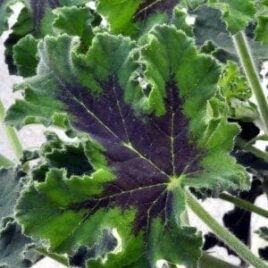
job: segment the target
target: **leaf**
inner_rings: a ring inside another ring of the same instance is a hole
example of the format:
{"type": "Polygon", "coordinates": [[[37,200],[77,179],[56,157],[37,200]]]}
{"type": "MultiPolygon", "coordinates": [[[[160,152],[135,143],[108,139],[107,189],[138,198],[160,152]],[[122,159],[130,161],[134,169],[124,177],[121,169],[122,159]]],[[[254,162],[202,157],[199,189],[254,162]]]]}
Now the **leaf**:
{"type": "Polygon", "coordinates": [[[51,21],[49,21],[49,18],[51,18],[52,14],[51,10],[55,9],[62,6],[72,6],[77,5],[77,6],[86,4],[88,2],[85,0],[80,0],[76,1],[70,0],[52,0],[54,1],[48,0],[25,0],[26,4],[30,9],[32,13],[34,25],[35,25],[35,31],[38,32],[42,32],[43,34],[50,30],[51,21]]]}
{"type": "Polygon", "coordinates": [[[263,44],[268,44],[268,1],[266,0],[262,0],[257,2],[257,21],[258,23],[255,31],[256,39],[256,40],[265,43],[263,44]]]}
{"type": "Polygon", "coordinates": [[[19,196],[19,194],[21,187],[21,183],[22,179],[25,174],[22,172],[18,170],[14,169],[0,169],[0,182],[1,186],[0,191],[0,227],[2,224],[2,222],[4,218],[13,216],[15,204],[19,196]]]}
{"type": "Polygon", "coordinates": [[[252,121],[256,120],[259,116],[256,105],[251,102],[250,99],[252,95],[251,89],[250,89],[245,76],[241,72],[238,65],[231,61],[228,61],[225,67],[224,71],[220,80],[219,81],[219,86],[222,94],[228,103],[230,109],[229,112],[229,117],[235,119],[247,121],[252,121]]]}
{"type": "Polygon", "coordinates": [[[79,36],[81,40],[81,46],[87,49],[91,43],[93,36],[92,24],[95,19],[95,15],[91,13],[89,9],[84,7],[65,7],[55,10],[56,18],[52,26],[61,33],[64,33],[75,36],[79,36]]]}
{"type": "Polygon", "coordinates": [[[67,176],[69,177],[73,175],[81,176],[84,175],[90,175],[93,170],[93,165],[98,165],[98,162],[90,163],[87,157],[87,152],[85,148],[90,144],[91,150],[94,150],[94,146],[96,147],[95,150],[97,150],[97,145],[89,141],[86,141],[78,143],[67,143],[62,141],[56,134],[52,133],[47,133],[47,138],[48,142],[43,145],[40,151],[40,157],[41,161],[32,171],[32,175],[34,180],[39,181],[44,181],[47,171],[51,168],[64,168],[67,172],[67,176]]]}
{"type": "Polygon", "coordinates": [[[8,18],[10,14],[10,6],[19,1],[13,0],[0,0],[0,35],[6,30],[8,29],[8,18]]]}
{"type": "Polygon", "coordinates": [[[171,0],[167,1],[157,0],[116,0],[112,1],[106,0],[98,0],[97,10],[101,14],[106,18],[109,23],[111,32],[118,34],[120,33],[128,35],[134,34],[137,31],[143,31],[144,28],[146,28],[146,21],[151,21],[150,24],[153,25],[152,21],[156,20],[157,23],[160,15],[162,20],[166,20],[164,19],[172,16],[173,8],[180,2],[177,0],[171,0]]]}
{"type": "Polygon", "coordinates": [[[53,11],[59,7],[67,6],[68,7],[84,5],[87,1],[83,0],[76,1],[68,0],[24,0],[25,6],[20,12],[16,22],[11,29],[11,33],[5,42],[6,52],[5,50],[6,62],[7,63],[11,74],[18,74],[27,77],[36,74],[35,70],[37,65],[36,63],[38,60],[35,56],[38,39],[43,37],[48,34],[54,34],[53,25],[55,17],[53,11]],[[26,60],[25,51],[30,57],[30,63],[26,60]]]}
{"type": "Polygon", "coordinates": [[[37,52],[37,47],[38,41],[31,35],[27,35],[21,39],[14,45],[13,50],[13,54],[15,65],[16,65],[18,70],[18,74],[24,77],[26,77],[33,76],[36,72],[36,68],[38,63],[37,52]]]}
{"type": "Polygon", "coordinates": [[[26,252],[26,248],[28,244],[32,243],[31,239],[23,235],[19,226],[12,218],[14,214],[15,205],[19,196],[22,187],[22,183],[26,180],[24,179],[25,173],[17,169],[0,169],[0,181],[1,185],[0,192],[0,267],[30,267],[32,263],[36,261],[37,254],[33,254],[28,252],[29,256],[27,257],[23,256],[23,252],[26,252]]]}
{"type": "Polygon", "coordinates": [[[232,0],[184,0],[183,2],[190,8],[196,8],[201,5],[206,5],[210,7],[215,8],[221,11],[223,20],[226,24],[228,31],[233,35],[245,29],[254,19],[255,13],[256,13],[255,4],[254,0],[238,0],[234,1],[232,0]]]}
{"type": "Polygon", "coordinates": [[[19,225],[13,221],[9,220],[5,225],[3,229],[1,229],[0,234],[0,267],[8,267],[12,268],[15,267],[22,268],[31,267],[33,263],[35,263],[39,258],[38,254],[33,252],[27,252],[27,245],[32,243],[31,239],[22,234],[21,229],[19,225]]]}
{"type": "Polygon", "coordinates": [[[147,260],[145,267],[155,266],[155,261],[159,256],[172,262],[181,264],[196,263],[199,253],[200,237],[193,230],[182,227],[181,216],[185,208],[185,201],[183,187],[187,186],[223,189],[247,187],[247,176],[245,170],[237,164],[229,154],[233,147],[233,139],[240,129],[234,124],[228,123],[226,117],[210,118],[207,109],[207,101],[215,94],[220,73],[220,68],[212,58],[198,52],[191,39],[173,26],[157,26],[151,31],[141,47],[129,39],[122,36],[115,36],[105,33],[97,34],[86,54],[78,53],[79,44],[75,38],[65,35],[56,38],[48,37],[40,45],[40,62],[37,76],[27,80],[23,87],[26,91],[26,100],[17,102],[8,113],[7,120],[14,123],[25,117],[37,116],[37,121],[48,123],[54,112],[64,112],[69,114],[71,125],[77,130],[89,135],[91,141],[85,145],[85,151],[91,165],[90,175],[74,176],[69,177],[65,169],[49,169],[44,182],[39,183],[35,182],[24,192],[17,208],[17,218],[27,234],[40,239],[47,239],[50,243],[50,250],[59,253],[67,253],[73,257],[84,246],[90,249],[100,243],[107,230],[112,231],[117,241],[117,249],[104,255],[87,260],[88,267],[113,267],[125,265],[134,266],[147,260]],[[186,236],[189,240],[179,247],[174,247],[167,252],[165,244],[169,242],[175,243],[167,233],[174,233],[174,239],[186,236]],[[154,242],[149,236],[158,231],[158,238],[166,234],[166,240],[161,244],[154,242]],[[43,225],[35,224],[42,219],[43,225]],[[157,255],[151,255],[156,249],[157,255]]]}
{"type": "MultiPolygon", "coordinates": [[[[220,13],[218,10],[206,7],[202,7],[190,13],[196,17],[194,28],[194,36],[195,34],[197,45],[201,46],[209,40],[212,40],[216,44],[217,48],[223,49],[228,55],[228,59],[235,60],[239,63],[239,60],[234,46],[231,38],[227,31],[226,31],[224,23],[220,20],[220,13]]],[[[253,31],[250,26],[246,32],[253,56],[257,64],[259,70],[261,70],[262,64],[267,58],[268,60],[267,45],[262,44],[254,40],[254,35],[253,31]]]]}

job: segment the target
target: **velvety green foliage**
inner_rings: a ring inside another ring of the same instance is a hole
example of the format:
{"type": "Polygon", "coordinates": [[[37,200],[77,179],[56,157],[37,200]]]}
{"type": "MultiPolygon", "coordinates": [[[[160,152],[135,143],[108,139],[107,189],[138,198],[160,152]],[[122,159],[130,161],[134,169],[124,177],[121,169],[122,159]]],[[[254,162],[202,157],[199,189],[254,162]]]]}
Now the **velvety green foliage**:
{"type": "Polygon", "coordinates": [[[95,36],[87,53],[81,52],[78,38],[65,35],[45,38],[39,47],[40,62],[37,75],[27,80],[21,87],[25,92],[25,100],[17,101],[7,115],[7,120],[17,126],[32,122],[50,123],[55,113],[64,113],[69,115],[70,124],[78,131],[86,134],[84,142],[78,145],[62,145],[55,136],[43,150],[45,160],[43,166],[34,175],[34,181],[23,193],[17,208],[17,217],[25,232],[36,238],[49,240],[50,251],[58,253],[69,253],[71,263],[75,263],[76,256],[84,252],[83,262],[89,267],[155,267],[157,259],[165,259],[169,262],[194,266],[200,254],[201,239],[194,229],[183,226],[181,217],[185,209],[184,186],[232,189],[247,187],[247,176],[245,170],[235,162],[229,153],[233,147],[233,139],[240,129],[234,124],[228,123],[225,115],[210,113],[207,104],[208,100],[215,95],[220,74],[220,68],[212,58],[199,52],[191,39],[173,26],[157,26],[143,40],[141,46],[128,38],[102,33],[95,36]]]}
{"type": "Polygon", "coordinates": [[[223,19],[225,22],[228,30],[231,34],[235,34],[242,30],[246,28],[253,19],[256,12],[254,0],[235,0],[237,1],[229,0],[186,0],[182,1],[190,8],[195,8],[201,5],[206,5],[220,10],[222,14],[223,19]]]}
{"type": "MultiPolygon", "coordinates": [[[[84,0],[75,1],[67,0],[58,1],[38,0],[24,0],[25,7],[20,12],[18,19],[11,29],[11,33],[5,43],[6,49],[6,59],[9,69],[12,74],[18,74],[26,77],[34,75],[38,59],[34,56],[36,56],[37,45],[38,39],[43,37],[47,34],[55,34],[53,27],[53,23],[56,18],[54,11],[60,7],[72,8],[74,6],[83,6],[88,2],[84,0]],[[30,62],[26,59],[30,56],[30,62]]],[[[73,23],[69,23],[70,26],[73,23]]]]}
{"type": "Polygon", "coordinates": [[[93,36],[93,31],[92,27],[94,24],[94,20],[96,20],[96,16],[90,12],[89,8],[75,7],[65,7],[57,9],[55,12],[56,14],[56,18],[54,21],[53,26],[55,30],[61,33],[66,33],[73,36],[79,36],[81,41],[81,49],[87,49],[91,43],[93,36]]]}
{"type": "MultiPolygon", "coordinates": [[[[196,41],[199,46],[203,46],[207,41],[211,40],[219,50],[217,52],[216,50],[214,55],[218,57],[225,62],[229,59],[239,62],[234,45],[229,33],[227,32],[225,24],[222,21],[220,17],[220,13],[218,10],[206,7],[200,7],[191,13],[196,16],[196,19],[194,27],[194,34],[196,38],[196,41]]],[[[247,32],[248,41],[252,51],[252,53],[259,69],[261,68],[263,61],[268,60],[268,49],[267,45],[259,43],[254,40],[254,29],[248,27],[247,32]]]]}
{"type": "Polygon", "coordinates": [[[97,9],[99,13],[105,16],[108,22],[112,33],[120,33],[130,35],[134,34],[138,32],[144,31],[144,28],[152,27],[154,24],[159,23],[167,22],[168,18],[172,18],[173,8],[180,2],[177,0],[160,1],[156,0],[116,0],[112,1],[106,0],[98,0],[97,9]]]}
{"type": "Polygon", "coordinates": [[[255,32],[256,36],[256,40],[263,42],[264,44],[268,44],[268,1],[266,0],[260,0],[262,1],[258,1],[257,8],[257,18],[258,24],[255,32]]]}
{"type": "Polygon", "coordinates": [[[10,6],[16,2],[16,0],[0,0],[0,36],[3,32],[3,31],[7,30],[8,26],[8,18],[10,14],[10,6]]]}
{"type": "Polygon", "coordinates": [[[20,39],[13,48],[13,53],[14,61],[18,71],[18,74],[24,77],[28,77],[33,76],[36,72],[36,68],[38,63],[37,50],[37,45],[38,41],[31,35],[26,35],[26,36],[20,39]]]}
{"type": "Polygon", "coordinates": [[[14,208],[16,201],[19,196],[19,194],[21,187],[22,179],[25,174],[22,172],[15,169],[0,169],[0,181],[1,185],[0,192],[0,224],[4,218],[14,216],[14,208]]]}
{"type": "Polygon", "coordinates": [[[229,117],[241,120],[250,121],[255,121],[258,117],[258,112],[256,107],[250,100],[252,93],[249,87],[245,76],[241,74],[241,72],[238,65],[233,62],[228,61],[225,67],[225,69],[219,82],[220,90],[225,99],[228,103],[230,108],[229,114],[230,112],[229,117]]]}
{"type": "Polygon", "coordinates": [[[22,234],[20,226],[16,223],[12,217],[14,216],[14,210],[24,179],[25,173],[15,169],[0,169],[0,181],[1,185],[0,190],[0,267],[30,267],[33,261],[35,262],[38,254],[27,253],[29,257],[23,256],[23,252],[26,252],[26,246],[31,243],[31,239],[22,234]]]}
{"type": "Polygon", "coordinates": [[[27,252],[27,245],[31,244],[31,239],[22,234],[21,228],[18,224],[11,220],[7,220],[6,222],[0,231],[0,267],[17,267],[22,268],[31,267],[33,263],[35,263],[38,259],[38,254],[34,254],[34,252],[27,252]]]}

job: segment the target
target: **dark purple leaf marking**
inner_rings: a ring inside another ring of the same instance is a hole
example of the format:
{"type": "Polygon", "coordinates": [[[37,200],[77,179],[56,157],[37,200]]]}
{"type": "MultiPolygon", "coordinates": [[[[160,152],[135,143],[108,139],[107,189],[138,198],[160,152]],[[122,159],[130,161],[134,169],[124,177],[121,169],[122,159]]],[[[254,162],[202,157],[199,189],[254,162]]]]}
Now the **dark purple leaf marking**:
{"type": "Polygon", "coordinates": [[[39,31],[41,24],[42,19],[45,13],[46,8],[48,7],[52,9],[54,9],[60,6],[59,0],[31,0],[31,2],[30,2],[33,14],[34,23],[35,25],[36,31],[39,31]]]}
{"type": "Polygon", "coordinates": [[[129,105],[124,102],[121,89],[115,77],[111,77],[108,82],[102,83],[103,93],[97,97],[90,94],[88,89],[73,85],[64,85],[64,93],[59,98],[68,106],[68,111],[73,117],[73,125],[78,129],[88,133],[102,144],[106,150],[105,154],[109,165],[116,175],[116,180],[107,184],[103,193],[81,204],[73,204],[72,209],[88,208],[90,216],[100,208],[107,208],[115,205],[125,209],[133,207],[137,209],[137,215],[134,229],[138,230],[149,224],[151,218],[160,217],[166,222],[171,212],[172,202],[172,192],[167,190],[167,186],[172,177],[178,177],[183,174],[194,174],[202,171],[197,162],[202,156],[202,152],[198,151],[188,137],[188,121],[182,110],[182,101],[178,96],[178,89],[172,79],[167,85],[167,113],[160,118],[153,115],[138,117],[129,105]]]}

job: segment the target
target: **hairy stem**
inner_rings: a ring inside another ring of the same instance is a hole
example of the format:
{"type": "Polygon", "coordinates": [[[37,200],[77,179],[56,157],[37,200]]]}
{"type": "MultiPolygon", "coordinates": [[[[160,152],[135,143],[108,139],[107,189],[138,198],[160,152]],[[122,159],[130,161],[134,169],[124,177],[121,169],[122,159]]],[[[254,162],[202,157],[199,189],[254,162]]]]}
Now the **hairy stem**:
{"type": "Polygon", "coordinates": [[[236,144],[242,149],[244,149],[251,153],[267,162],[268,162],[268,153],[261,150],[255,147],[249,142],[242,140],[244,139],[238,138],[236,140],[236,144]]]}
{"type": "Polygon", "coordinates": [[[5,109],[3,104],[1,100],[0,101],[0,122],[2,122],[5,131],[8,139],[11,145],[13,150],[17,157],[18,158],[20,159],[23,153],[23,148],[17,135],[17,134],[16,130],[12,127],[6,126],[3,121],[4,121],[5,113],[5,109]]]}
{"type": "Polygon", "coordinates": [[[214,257],[206,253],[203,253],[199,261],[199,268],[234,268],[241,268],[241,266],[239,266],[233,265],[229,263],[214,257]]]}
{"type": "Polygon", "coordinates": [[[240,208],[242,208],[248,211],[253,212],[257,214],[266,218],[268,218],[268,211],[256,206],[253,204],[249,202],[234,196],[224,193],[223,193],[219,195],[220,199],[224,200],[231,203],[240,208]]]}
{"type": "Polygon", "coordinates": [[[0,156],[0,168],[10,168],[14,166],[14,163],[3,155],[1,153],[0,156]]]}
{"type": "Polygon", "coordinates": [[[263,126],[264,124],[265,133],[268,134],[268,106],[266,97],[264,93],[258,73],[248,44],[247,39],[244,33],[245,32],[239,32],[239,33],[233,36],[233,41],[235,45],[237,51],[246,76],[252,91],[254,94],[258,105],[258,109],[262,120],[263,126]]]}
{"type": "Polygon", "coordinates": [[[186,191],[187,204],[192,211],[212,230],[215,234],[241,257],[245,261],[249,264],[256,268],[268,268],[268,265],[263,261],[252,253],[248,247],[244,244],[224,227],[219,224],[200,204],[190,192],[186,191]]]}

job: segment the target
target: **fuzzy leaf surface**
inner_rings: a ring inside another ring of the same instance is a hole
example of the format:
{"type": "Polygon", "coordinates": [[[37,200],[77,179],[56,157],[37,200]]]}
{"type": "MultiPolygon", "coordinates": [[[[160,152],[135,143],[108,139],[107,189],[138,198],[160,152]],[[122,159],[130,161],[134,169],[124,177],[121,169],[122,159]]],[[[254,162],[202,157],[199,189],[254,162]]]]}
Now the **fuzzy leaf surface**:
{"type": "MultiPolygon", "coordinates": [[[[212,40],[215,44],[217,48],[223,50],[225,57],[224,61],[229,60],[227,59],[235,60],[239,63],[238,57],[232,40],[229,34],[226,29],[225,25],[221,19],[221,15],[219,11],[215,9],[203,6],[193,11],[192,15],[196,16],[196,19],[194,27],[194,36],[196,37],[196,41],[199,46],[203,46],[207,41],[212,40]]],[[[258,69],[261,70],[263,62],[268,59],[268,49],[267,45],[255,41],[254,34],[254,30],[250,26],[246,31],[247,36],[249,44],[251,48],[253,56],[257,64],[258,69]]]]}
{"type": "Polygon", "coordinates": [[[51,250],[60,253],[68,253],[73,257],[83,246],[91,249],[100,244],[107,231],[116,229],[115,237],[121,250],[107,254],[105,263],[101,260],[104,254],[91,256],[85,261],[89,267],[111,267],[127,265],[131,268],[135,263],[146,262],[145,267],[155,267],[156,260],[163,258],[172,263],[194,265],[200,253],[201,237],[191,230],[182,227],[180,217],[185,208],[184,186],[228,188],[247,187],[247,176],[244,169],[236,163],[229,153],[233,146],[233,138],[239,131],[236,125],[228,123],[225,117],[210,118],[207,108],[207,101],[215,94],[220,73],[220,68],[212,58],[197,51],[191,39],[182,32],[171,26],[158,26],[151,31],[143,46],[138,48],[136,43],[125,37],[106,34],[97,34],[86,54],[80,53],[78,39],[65,35],[54,38],[50,37],[40,44],[40,53],[41,58],[37,76],[27,80],[22,88],[26,89],[26,99],[15,104],[8,113],[7,120],[17,125],[21,125],[21,121],[50,123],[54,113],[59,111],[67,113],[72,126],[77,130],[89,136],[91,141],[83,146],[92,169],[90,174],[68,177],[67,171],[58,167],[47,172],[45,182],[33,183],[24,193],[18,206],[17,216],[26,233],[38,238],[49,240],[51,250]],[[176,237],[189,237],[185,240],[185,252],[172,246],[168,252],[166,245],[175,243],[176,237]],[[159,244],[152,239],[175,231],[177,226],[177,236],[168,237],[159,244]],[[42,219],[46,219],[43,225],[36,225],[42,219]]]}
{"type": "Polygon", "coordinates": [[[0,192],[0,226],[4,218],[14,216],[14,210],[15,204],[19,196],[19,194],[21,187],[21,181],[24,174],[21,172],[15,169],[0,169],[0,181],[1,185],[0,192]]]}
{"type": "Polygon", "coordinates": [[[262,0],[257,2],[257,21],[258,23],[255,31],[256,39],[256,40],[261,42],[265,44],[268,44],[268,1],[266,0],[262,0]]]}
{"type": "Polygon", "coordinates": [[[244,29],[249,25],[249,23],[253,21],[256,12],[255,5],[255,0],[235,0],[237,1],[229,0],[183,0],[189,8],[195,8],[201,5],[206,5],[220,10],[222,14],[222,18],[226,24],[228,30],[231,34],[235,34],[244,29]]]}
{"type": "Polygon", "coordinates": [[[10,6],[14,4],[19,1],[13,0],[0,0],[0,35],[6,30],[8,29],[8,18],[10,14],[10,6]]]}
{"type": "Polygon", "coordinates": [[[172,15],[174,7],[180,2],[177,0],[170,0],[164,1],[160,0],[117,0],[113,1],[105,0],[98,0],[98,12],[104,16],[105,16],[110,26],[111,32],[116,33],[120,33],[128,35],[135,34],[135,32],[143,31],[143,29],[155,23],[162,22],[166,22],[172,15]]]}

